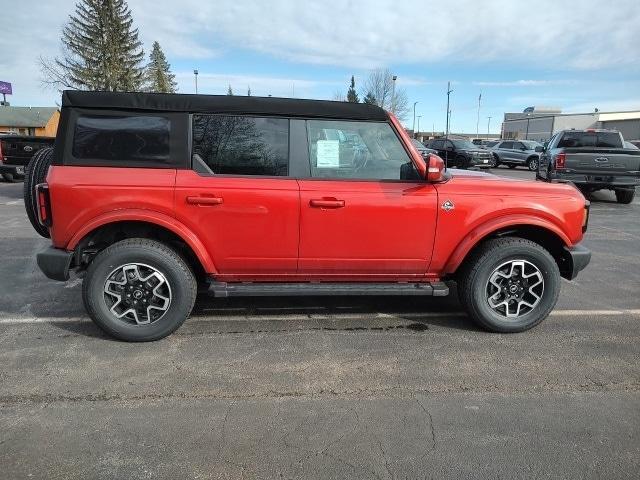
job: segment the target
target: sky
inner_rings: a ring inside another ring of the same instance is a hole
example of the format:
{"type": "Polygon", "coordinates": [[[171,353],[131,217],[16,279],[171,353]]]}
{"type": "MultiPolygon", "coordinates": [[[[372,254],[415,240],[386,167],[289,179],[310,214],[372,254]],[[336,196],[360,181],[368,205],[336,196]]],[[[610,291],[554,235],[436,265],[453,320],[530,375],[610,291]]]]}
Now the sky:
{"type": "MultiPolygon", "coordinates": [[[[345,95],[352,74],[359,90],[371,69],[387,68],[397,76],[397,87],[406,89],[411,107],[415,101],[421,131],[442,131],[445,127],[447,82],[451,81],[451,131],[469,133],[499,133],[504,112],[519,112],[530,106],[551,106],[561,108],[564,113],[640,109],[640,11],[636,0],[616,0],[612,2],[549,0],[450,0],[446,2],[397,0],[128,0],[147,56],[154,40],[159,41],[176,76],[180,93],[195,93],[193,69],[198,69],[198,93],[225,94],[230,84],[236,94],[246,94],[249,86],[253,95],[329,99],[340,89],[345,95]],[[482,95],[478,122],[478,96],[482,95]]],[[[75,5],[75,0],[0,0],[12,7],[3,9],[0,37],[0,80],[13,83],[12,105],[53,106],[60,102],[60,93],[42,86],[38,56],[51,58],[61,54],[60,33],[75,5]]],[[[413,128],[413,110],[403,122],[409,128],[413,128]]]]}

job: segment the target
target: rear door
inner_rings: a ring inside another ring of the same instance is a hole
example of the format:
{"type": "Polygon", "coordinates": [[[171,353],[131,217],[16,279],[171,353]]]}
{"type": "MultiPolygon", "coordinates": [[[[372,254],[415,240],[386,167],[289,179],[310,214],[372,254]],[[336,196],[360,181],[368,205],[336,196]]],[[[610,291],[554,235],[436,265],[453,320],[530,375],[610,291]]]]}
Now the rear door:
{"type": "Polygon", "coordinates": [[[189,227],[205,244],[222,279],[267,279],[274,276],[296,273],[299,236],[299,189],[296,180],[289,175],[289,119],[279,118],[196,114],[192,116],[193,170],[177,170],[175,205],[178,219],[189,227]]]}
{"type": "Polygon", "coordinates": [[[322,120],[307,120],[310,166],[310,178],[300,179],[301,208],[299,273],[309,276],[334,279],[379,279],[418,278],[425,276],[432,252],[436,224],[437,206],[437,193],[433,185],[418,179],[408,154],[389,123],[322,120]],[[337,130],[343,135],[334,135],[337,130]]]}

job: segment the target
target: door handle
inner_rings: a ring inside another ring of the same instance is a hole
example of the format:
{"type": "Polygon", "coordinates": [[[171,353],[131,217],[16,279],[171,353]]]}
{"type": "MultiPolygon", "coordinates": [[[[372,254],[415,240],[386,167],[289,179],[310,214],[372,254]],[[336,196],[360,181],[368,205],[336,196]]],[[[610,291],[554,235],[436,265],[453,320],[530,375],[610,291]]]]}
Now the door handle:
{"type": "Polygon", "coordinates": [[[333,209],[338,208],[342,208],[346,205],[344,200],[330,199],[311,199],[309,203],[311,207],[320,208],[331,208],[333,209]]]}
{"type": "Polygon", "coordinates": [[[187,196],[185,201],[189,204],[198,205],[207,205],[211,206],[215,205],[219,205],[223,203],[223,197],[216,197],[194,196],[187,196]]]}

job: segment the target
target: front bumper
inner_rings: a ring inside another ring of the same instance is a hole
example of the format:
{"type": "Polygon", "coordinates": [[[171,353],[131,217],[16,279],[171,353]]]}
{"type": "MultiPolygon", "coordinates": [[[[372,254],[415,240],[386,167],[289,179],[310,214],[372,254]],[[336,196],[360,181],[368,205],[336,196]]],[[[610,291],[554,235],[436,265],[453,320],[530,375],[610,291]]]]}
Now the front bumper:
{"type": "Polygon", "coordinates": [[[591,259],[591,251],[579,244],[571,247],[564,247],[564,264],[561,272],[563,277],[569,280],[575,279],[579,272],[583,270],[589,263],[591,259]]]}
{"type": "Polygon", "coordinates": [[[10,173],[16,175],[14,174],[24,175],[24,166],[14,165],[0,164],[0,173],[10,173]]]}
{"type": "Polygon", "coordinates": [[[69,279],[69,271],[73,260],[74,252],[68,252],[62,249],[58,249],[50,246],[36,255],[38,265],[42,272],[50,279],[61,281],[65,281],[69,279]]]}

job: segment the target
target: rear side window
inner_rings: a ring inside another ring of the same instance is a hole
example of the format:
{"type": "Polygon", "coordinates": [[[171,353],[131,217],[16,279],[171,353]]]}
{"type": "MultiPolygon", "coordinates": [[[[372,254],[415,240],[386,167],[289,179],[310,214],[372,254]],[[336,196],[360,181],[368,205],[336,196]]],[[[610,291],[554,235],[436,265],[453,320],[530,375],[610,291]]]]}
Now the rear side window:
{"type": "Polygon", "coordinates": [[[309,155],[312,177],[381,180],[403,180],[403,171],[412,167],[411,161],[401,142],[389,124],[382,122],[371,122],[316,120],[308,120],[309,155]]]}
{"type": "Polygon", "coordinates": [[[192,132],[193,142],[193,154],[198,155],[214,174],[281,176],[288,176],[289,120],[280,118],[212,115],[194,115],[192,132]]]}
{"type": "Polygon", "coordinates": [[[72,154],[76,159],[121,162],[165,162],[169,160],[170,152],[170,122],[167,118],[156,116],[96,116],[80,115],[76,121],[72,149],[72,154]]]}
{"type": "Polygon", "coordinates": [[[513,142],[502,142],[499,147],[499,148],[506,149],[512,149],[513,147],[513,142]]]}
{"type": "Polygon", "coordinates": [[[617,132],[565,132],[559,142],[556,148],[580,148],[584,147],[607,148],[622,148],[622,142],[620,136],[617,132]]]}

